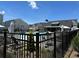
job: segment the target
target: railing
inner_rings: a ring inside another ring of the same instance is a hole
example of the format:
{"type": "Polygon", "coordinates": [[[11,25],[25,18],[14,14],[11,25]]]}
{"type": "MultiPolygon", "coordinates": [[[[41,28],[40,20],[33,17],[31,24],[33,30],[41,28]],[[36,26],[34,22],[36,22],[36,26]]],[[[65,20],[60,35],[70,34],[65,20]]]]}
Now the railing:
{"type": "Polygon", "coordinates": [[[4,58],[10,57],[17,58],[53,58],[60,57],[64,57],[64,55],[68,48],[70,44],[73,37],[77,34],[77,30],[73,31],[67,32],[55,32],[48,34],[50,33],[42,34],[38,33],[34,34],[30,34],[18,33],[9,33],[5,32],[0,34],[0,39],[2,39],[0,42],[1,42],[0,47],[1,48],[3,48],[2,51],[3,49],[3,53],[2,54],[4,58]],[[3,40],[3,44],[2,42],[3,40]]]}

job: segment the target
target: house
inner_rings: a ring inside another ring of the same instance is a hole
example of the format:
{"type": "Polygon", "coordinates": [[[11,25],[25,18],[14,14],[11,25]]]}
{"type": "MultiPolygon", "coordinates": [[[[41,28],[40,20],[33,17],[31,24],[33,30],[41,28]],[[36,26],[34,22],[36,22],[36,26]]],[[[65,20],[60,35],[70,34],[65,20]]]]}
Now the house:
{"type": "MultiPolygon", "coordinates": [[[[36,31],[37,30],[39,29],[41,31],[45,31],[45,28],[44,30],[45,26],[51,26],[52,23],[53,26],[58,25],[63,26],[61,25],[66,26],[71,28],[72,27],[78,28],[77,27],[77,19],[70,19],[68,20],[60,20],[54,21],[42,22],[34,24],[33,25],[33,29],[34,27],[36,31]],[[58,23],[58,24],[57,25],[57,23],[58,23]]],[[[31,25],[31,27],[32,27],[32,26],[31,25]]]]}
{"type": "Polygon", "coordinates": [[[73,20],[65,20],[55,21],[49,22],[50,25],[49,26],[45,26],[45,30],[46,29],[50,31],[59,31],[57,30],[64,31],[68,31],[72,29],[75,30],[77,27],[77,20],[75,19],[71,19],[73,20]]]}

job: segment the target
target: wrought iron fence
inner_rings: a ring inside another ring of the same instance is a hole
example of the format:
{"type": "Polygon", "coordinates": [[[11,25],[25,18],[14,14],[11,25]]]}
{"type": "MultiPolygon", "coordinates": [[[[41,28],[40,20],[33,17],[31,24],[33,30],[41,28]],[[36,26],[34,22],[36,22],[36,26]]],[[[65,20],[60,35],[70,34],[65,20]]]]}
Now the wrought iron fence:
{"type": "Polygon", "coordinates": [[[0,33],[0,49],[3,49],[1,50],[0,51],[2,52],[3,50],[3,53],[2,54],[0,53],[2,56],[1,57],[7,58],[11,57],[16,58],[53,58],[60,57],[64,57],[64,55],[68,48],[70,44],[73,37],[77,34],[78,30],[74,30],[76,31],[62,32],[56,32],[39,34],[41,33],[31,34],[17,33],[8,33],[6,32],[0,33]]]}

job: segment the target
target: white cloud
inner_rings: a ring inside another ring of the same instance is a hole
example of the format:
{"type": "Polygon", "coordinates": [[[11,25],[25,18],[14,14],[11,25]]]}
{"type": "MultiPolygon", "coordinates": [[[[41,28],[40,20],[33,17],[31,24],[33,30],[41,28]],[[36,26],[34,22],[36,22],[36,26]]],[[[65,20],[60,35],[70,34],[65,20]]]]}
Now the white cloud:
{"type": "Polygon", "coordinates": [[[38,9],[37,3],[34,1],[26,1],[28,2],[30,7],[32,7],[32,9],[38,9]]]}
{"type": "Polygon", "coordinates": [[[3,9],[1,12],[0,10],[0,14],[5,14],[5,11],[3,9]]]}

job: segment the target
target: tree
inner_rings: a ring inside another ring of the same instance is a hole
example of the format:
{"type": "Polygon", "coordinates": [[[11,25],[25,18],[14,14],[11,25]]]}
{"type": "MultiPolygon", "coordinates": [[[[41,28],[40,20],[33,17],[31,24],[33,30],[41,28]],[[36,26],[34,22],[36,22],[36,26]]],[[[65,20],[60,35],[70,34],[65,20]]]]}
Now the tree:
{"type": "Polygon", "coordinates": [[[47,22],[48,22],[48,19],[44,20],[47,22]]]}
{"type": "Polygon", "coordinates": [[[77,27],[79,28],[79,23],[77,23],[77,27]]]}

